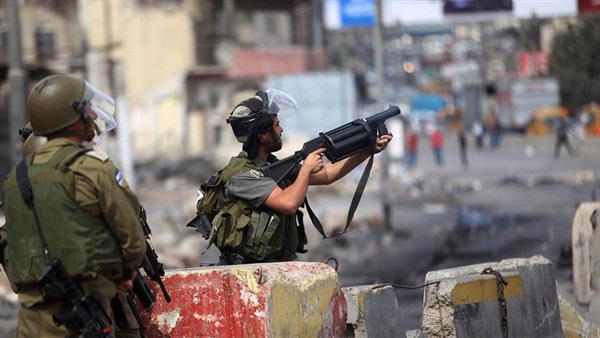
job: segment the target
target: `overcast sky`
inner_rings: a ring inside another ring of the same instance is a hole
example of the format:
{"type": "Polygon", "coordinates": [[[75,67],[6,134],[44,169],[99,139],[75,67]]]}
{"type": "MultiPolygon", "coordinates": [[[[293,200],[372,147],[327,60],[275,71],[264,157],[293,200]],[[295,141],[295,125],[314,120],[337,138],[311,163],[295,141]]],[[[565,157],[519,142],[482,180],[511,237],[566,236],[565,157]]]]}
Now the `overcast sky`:
{"type": "MultiPolygon", "coordinates": [[[[382,0],[382,9],[384,21],[386,25],[397,23],[408,25],[440,23],[448,23],[460,21],[487,20],[498,14],[488,14],[476,16],[472,14],[468,15],[443,15],[443,0],[382,0]]],[[[572,16],[577,14],[577,0],[513,0],[513,9],[512,13],[505,13],[504,16],[514,16],[520,18],[524,18],[531,17],[534,12],[539,17],[568,16],[572,16]]],[[[325,0],[325,19],[327,28],[340,28],[339,9],[339,0],[325,0]]]]}

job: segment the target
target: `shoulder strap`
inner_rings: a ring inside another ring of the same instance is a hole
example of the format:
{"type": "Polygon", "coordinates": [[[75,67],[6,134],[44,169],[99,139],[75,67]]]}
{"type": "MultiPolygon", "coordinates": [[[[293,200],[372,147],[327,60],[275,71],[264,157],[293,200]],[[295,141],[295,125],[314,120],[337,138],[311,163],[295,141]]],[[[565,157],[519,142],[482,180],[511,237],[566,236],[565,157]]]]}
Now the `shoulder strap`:
{"type": "Polygon", "coordinates": [[[345,227],[341,232],[332,234],[328,236],[325,233],[322,225],[320,221],[310,207],[306,197],[304,202],[308,212],[310,218],[314,226],[321,235],[325,238],[329,238],[338,236],[347,232],[347,230],[352,220],[361,198],[367,183],[373,164],[374,154],[372,154],[366,166],[360,179],[359,183],[355,192],[348,212],[347,219],[345,227]]]}
{"type": "Polygon", "coordinates": [[[33,193],[31,185],[28,176],[28,172],[26,160],[22,160],[16,167],[16,176],[19,189],[21,193],[21,196],[24,202],[27,206],[31,206],[33,201],[33,193]]]}
{"type": "Polygon", "coordinates": [[[226,167],[219,171],[221,178],[225,181],[236,174],[244,172],[253,169],[259,169],[250,159],[243,157],[232,157],[226,167]]]}
{"type": "Polygon", "coordinates": [[[50,167],[58,169],[62,171],[66,171],[67,166],[76,158],[80,155],[87,152],[91,150],[91,149],[73,146],[68,146],[62,148],[54,155],[49,163],[50,167]]]}

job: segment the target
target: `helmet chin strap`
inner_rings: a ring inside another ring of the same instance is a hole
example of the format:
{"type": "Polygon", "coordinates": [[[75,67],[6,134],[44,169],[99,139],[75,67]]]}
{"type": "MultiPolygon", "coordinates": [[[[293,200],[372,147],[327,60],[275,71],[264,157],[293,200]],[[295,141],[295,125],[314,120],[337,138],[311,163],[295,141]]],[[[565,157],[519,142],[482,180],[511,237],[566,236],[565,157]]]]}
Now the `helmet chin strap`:
{"type": "Polygon", "coordinates": [[[258,151],[261,146],[268,148],[269,152],[274,152],[280,150],[283,146],[281,137],[272,129],[268,132],[272,137],[272,141],[260,142],[259,137],[255,132],[251,133],[246,141],[243,145],[243,149],[248,155],[249,159],[254,159],[258,155],[258,151]]]}
{"type": "Polygon", "coordinates": [[[86,141],[91,142],[94,138],[96,135],[100,135],[102,133],[101,132],[94,121],[86,115],[84,115],[83,119],[85,123],[86,127],[85,132],[86,130],[87,137],[86,141]]]}
{"type": "Polygon", "coordinates": [[[265,147],[271,152],[275,152],[282,149],[282,145],[283,146],[281,137],[275,132],[273,128],[271,128],[270,134],[272,138],[272,140],[270,141],[264,142],[260,145],[265,147]]]}
{"type": "Polygon", "coordinates": [[[83,118],[85,129],[71,130],[62,130],[53,134],[48,136],[53,137],[67,137],[72,136],[81,137],[85,137],[84,141],[89,142],[93,140],[95,136],[98,129],[95,124],[91,119],[87,118],[83,118]]]}

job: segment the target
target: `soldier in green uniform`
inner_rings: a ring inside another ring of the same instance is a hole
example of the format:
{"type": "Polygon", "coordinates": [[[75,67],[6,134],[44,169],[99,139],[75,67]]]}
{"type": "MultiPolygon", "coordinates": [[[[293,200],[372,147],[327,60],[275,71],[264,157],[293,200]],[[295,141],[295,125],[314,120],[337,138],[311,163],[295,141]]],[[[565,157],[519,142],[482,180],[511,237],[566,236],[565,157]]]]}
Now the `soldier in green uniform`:
{"type": "Polygon", "coordinates": [[[242,102],[235,107],[227,121],[231,126],[234,134],[239,142],[243,144],[243,150],[239,155],[232,158],[229,163],[221,172],[220,177],[224,182],[224,195],[226,202],[220,212],[216,214],[212,221],[213,226],[210,240],[225,254],[227,264],[287,261],[296,260],[296,253],[305,253],[304,246],[307,242],[304,228],[301,222],[298,209],[304,202],[309,185],[324,185],[331,184],[347,174],[370,156],[383,150],[392,139],[391,133],[378,138],[374,149],[361,152],[335,163],[323,163],[321,155],[326,149],[318,149],[305,158],[301,167],[287,179],[279,183],[264,175],[260,168],[278,160],[272,153],[281,149],[283,129],[279,122],[279,116],[288,116],[297,110],[296,101],[286,93],[273,89],[267,89],[242,102]]]}
{"type": "MultiPolygon", "coordinates": [[[[2,191],[6,221],[3,236],[7,243],[3,253],[3,263],[13,289],[17,293],[20,304],[17,332],[17,337],[65,337],[65,326],[73,327],[72,323],[55,324],[52,316],[62,311],[62,301],[46,299],[37,284],[41,271],[48,263],[48,255],[60,259],[69,274],[85,293],[93,295],[95,308],[100,317],[114,329],[114,318],[110,303],[112,298],[132,287],[132,280],[143,259],[146,247],[143,232],[139,224],[139,202],[120,172],[103,152],[89,148],[97,143],[104,133],[117,126],[114,120],[114,101],[82,79],[66,75],[54,75],[43,79],[34,86],[28,98],[28,113],[34,135],[46,137],[49,141],[25,158],[34,203],[29,205],[24,203],[15,169],[8,175],[3,184],[2,191]]],[[[68,335],[79,336],[80,330],[71,327],[68,335]]],[[[106,335],[114,336],[113,332],[106,335]]]]}
{"type": "MultiPolygon", "coordinates": [[[[121,294],[117,294],[116,299],[111,302],[112,307],[115,312],[119,311],[122,315],[121,321],[117,320],[114,334],[116,338],[141,338],[140,326],[133,311],[138,309],[132,309],[128,303],[125,295],[121,294]],[[117,298],[120,302],[115,302],[117,298]],[[118,307],[118,311],[113,308],[118,307]]],[[[25,158],[37,150],[48,141],[46,137],[33,135],[33,131],[29,122],[25,127],[19,130],[20,137],[23,143],[22,154],[24,158],[25,158]]],[[[67,329],[63,326],[60,326],[65,330],[64,334],[67,335],[68,333],[67,329]]],[[[0,241],[2,237],[2,233],[0,230],[0,241]]]]}

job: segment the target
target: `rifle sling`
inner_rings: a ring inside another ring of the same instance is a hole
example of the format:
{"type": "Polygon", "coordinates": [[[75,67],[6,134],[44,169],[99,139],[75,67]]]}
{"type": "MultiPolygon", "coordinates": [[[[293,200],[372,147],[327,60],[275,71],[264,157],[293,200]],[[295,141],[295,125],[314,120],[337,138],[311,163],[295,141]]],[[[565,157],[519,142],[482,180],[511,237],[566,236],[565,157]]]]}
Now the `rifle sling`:
{"type": "Polygon", "coordinates": [[[326,235],[322,225],[320,221],[313,211],[308,202],[307,198],[305,198],[304,202],[310,218],[314,226],[321,235],[325,238],[329,238],[338,236],[342,234],[346,233],[353,218],[367,183],[373,164],[374,158],[374,154],[372,154],[364,170],[352,199],[351,204],[348,211],[346,224],[342,232],[326,235]]]}
{"type": "Polygon", "coordinates": [[[52,258],[49,252],[48,246],[42,231],[41,225],[36,211],[34,206],[33,199],[33,191],[28,175],[28,169],[27,164],[25,158],[17,165],[16,170],[16,175],[18,184],[22,199],[27,206],[31,207],[34,217],[36,224],[39,237],[46,264],[49,264],[52,258]]]}

